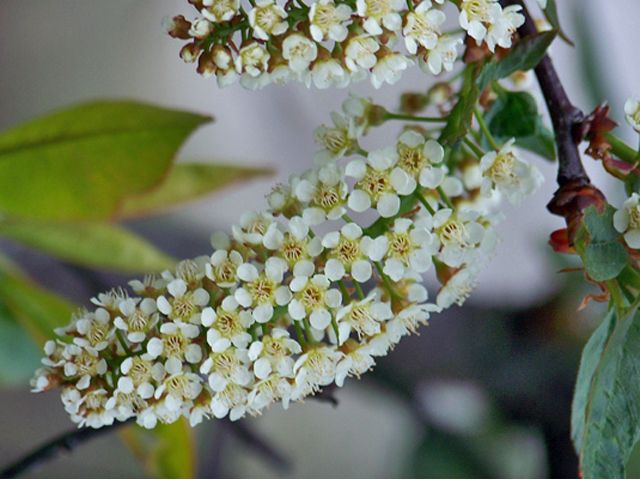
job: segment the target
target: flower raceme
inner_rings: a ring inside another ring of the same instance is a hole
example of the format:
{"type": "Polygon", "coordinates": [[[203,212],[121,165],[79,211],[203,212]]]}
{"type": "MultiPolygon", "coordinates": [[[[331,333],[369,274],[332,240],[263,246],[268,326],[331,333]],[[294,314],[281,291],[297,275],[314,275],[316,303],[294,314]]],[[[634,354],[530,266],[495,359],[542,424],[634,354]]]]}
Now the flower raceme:
{"type": "MultiPolygon", "coordinates": [[[[333,117],[335,127],[322,126],[315,136],[324,152],[320,166],[290,177],[287,185],[278,185],[268,197],[269,211],[244,213],[230,235],[218,232],[212,236],[213,254],[179,262],[174,271],[130,282],[131,294],[120,288],[92,299],[96,310],[80,310],[66,327],[55,330],[60,339],[46,343],[43,364],[31,382],[34,392],[61,387],[63,405],[75,423],[96,428],[133,417],[146,429],[187,416],[193,426],[208,417],[238,419],[247,414],[256,415],[278,400],[286,407],[330,384],[343,385],[347,377],[364,374],[401,339],[444,308],[463,303],[475,285],[475,276],[496,242],[492,226],[497,216],[489,211],[484,193],[504,194],[512,201],[534,191],[519,167],[500,175],[491,173],[497,157],[509,155],[510,166],[521,163],[510,141],[488,160],[475,158],[475,170],[484,170],[483,188],[464,179],[468,169],[449,164],[441,144],[411,129],[403,133],[395,144],[367,153],[358,146],[367,122],[359,116],[375,107],[363,98],[351,97],[333,117]],[[432,272],[440,285],[433,304],[421,276],[432,272]],[[322,139],[334,127],[344,134],[346,149],[322,139]],[[365,159],[353,159],[343,169],[339,165],[345,155],[366,155],[365,159]],[[375,219],[366,229],[348,215],[375,219]],[[317,226],[326,233],[313,232],[317,226]]],[[[262,30],[273,31],[282,12],[276,9],[262,30]]],[[[396,17],[380,16],[382,28],[396,17]]],[[[625,218],[616,223],[636,227],[625,218]]]]}
{"type": "MultiPolygon", "coordinates": [[[[191,41],[182,48],[180,55],[185,62],[197,62],[197,72],[206,77],[214,76],[219,86],[224,87],[239,79],[241,86],[250,89],[262,88],[269,84],[284,84],[291,80],[302,81],[309,87],[312,81],[318,88],[342,87],[370,76],[372,84],[378,89],[384,82],[394,84],[406,69],[417,63],[425,73],[437,75],[444,71],[451,71],[458,54],[457,47],[464,42],[458,30],[442,31],[447,18],[444,0],[356,0],[313,0],[309,2],[286,2],[281,6],[274,0],[261,0],[242,6],[239,0],[189,0],[201,16],[190,22],[181,15],[163,20],[163,27],[172,37],[191,41]],[[400,46],[404,51],[396,50],[396,39],[401,39],[400,46]]],[[[457,17],[460,27],[480,45],[484,42],[492,53],[497,46],[510,48],[515,30],[525,21],[519,6],[501,7],[497,0],[460,0],[457,17]]],[[[448,3],[446,7],[457,8],[455,3],[448,3]]]]}

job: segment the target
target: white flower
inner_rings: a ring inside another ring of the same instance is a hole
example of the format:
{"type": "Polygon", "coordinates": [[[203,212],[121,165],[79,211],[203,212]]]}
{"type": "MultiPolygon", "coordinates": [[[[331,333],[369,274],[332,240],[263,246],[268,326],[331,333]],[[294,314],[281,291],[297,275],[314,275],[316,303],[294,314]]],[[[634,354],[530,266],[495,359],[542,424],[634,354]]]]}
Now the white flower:
{"type": "Polygon", "coordinates": [[[480,268],[480,264],[475,263],[465,268],[460,269],[442,286],[437,295],[436,304],[442,308],[447,308],[455,303],[460,307],[469,295],[476,285],[475,280],[475,275],[480,268]]]}
{"type": "Polygon", "coordinates": [[[220,307],[214,310],[211,306],[203,310],[202,319],[203,326],[208,327],[207,336],[207,342],[214,352],[226,350],[232,344],[239,348],[246,348],[251,339],[251,335],[247,332],[247,328],[251,326],[254,322],[253,316],[247,311],[238,309],[239,306],[234,297],[226,297],[223,301],[220,307]]]}
{"type": "Polygon", "coordinates": [[[349,20],[352,12],[348,5],[344,4],[336,6],[333,0],[320,0],[312,3],[308,16],[310,24],[309,30],[313,39],[317,42],[325,41],[330,39],[339,42],[345,41],[348,31],[343,22],[349,20]]]}
{"type": "Polygon", "coordinates": [[[124,317],[119,316],[115,318],[114,323],[115,327],[125,332],[129,341],[133,343],[139,343],[145,340],[149,331],[158,323],[159,317],[156,302],[151,298],[146,298],[141,301],[140,306],[136,309],[135,301],[130,299],[121,303],[120,309],[124,317]]]}
{"type": "Polygon", "coordinates": [[[144,354],[139,356],[129,357],[124,360],[120,367],[121,371],[124,376],[119,378],[118,383],[118,387],[123,393],[127,394],[134,391],[143,399],[147,399],[152,397],[155,391],[154,384],[159,384],[164,378],[166,374],[166,370],[162,363],[156,361],[148,354],[144,354]]]}
{"type": "Polygon", "coordinates": [[[373,356],[374,349],[369,345],[365,343],[349,351],[338,363],[336,367],[336,375],[335,382],[338,387],[342,387],[347,376],[354,376],[358,377],[373,367],[375,363],[373,356]]]}
{"type": "Polygon", "coordinates": [[[484,196],[491,197],[491,188],[495,187],[508,198],[514,206],[519,206],[523,197],[536,191],[542,182],[542,176],[534,166],[518,158],[517,151],[512,147],[515,139],[511,139],[503,145],[498,152],[493,151],[486,154],[481,158],[480,166],[483,176],[481,191],[484,196]]]}
{"type": "Polygon", "coordinates": [[[292,355],[301,353],[301,347],[298,342],[292,339],[287,331],[281,328],[274,328],[269,335],[265,335],[258,341],[254,341],[251,345],[248,352],[249,359],[253,362],[253,368],[255,376],[262,380],[266,379],[274,372],[283,377],[292,377],[294,362],[292,355]]]}
{"type": "Polygon", "coordinates": [[[401,53],[389,53],[379,58],[376,64],[372,69],[371,83],[377,89],[385,82],[392,84],[396,83],[400,79],[402,71],[413,65],[413,61],[409,59],[401,53]]]}
{"type": "Polygon", "coordinates": [[[172,322],[164,323],[160,328],[160,337],[155,337],[149,340],[147,344],[147,351],[151,358],[155,359],[162,355],[167,358],[185,359],[187,362],[195,364],[200,362],[202,358],[202,351],[200,346],[191,340],[199,336],[200,330],[198,326],[178,321],[172,322]]]}
{"type": "Polygon", "coordinates": [[[157,297],[157,306],[158,310],[172,320],[179,320],[190,323],[199,324],[200,318],[201,308],[208,304],[210,296],[208,292],[202,288],[198,288],[192,291],[183,279],[176,279],[167,284],[167,291],[173,296],[168,299],[164,296],[157,297]]]}
{"type": "Polygon", "coordinates": [[[296,216],[290,219],[285,232],[282,232],[277,223],[273,223],[265,234],[263,242],[266,248],[270,250],[274,250],[276,256],[283,259],[294,274],[310,276],[315,270],[313,259],[319,255],[323,249],[319,238],[310,238],[308,223],[301,218],[296,216]]]}
{"type": "MultiPolygon", "coordinates": [[[[353,278],[359,282],[365,282],[371,278],[372,273],[372,269],[368,254],[370,254],[377,249],[381,248],[378,244],[367,237],[362,236],[363,233],[361,227],[354,223],[350,223],[343,226],[339,232],[329,232],[323,239],[322,244],[326,249],[331,249],[327,257],[328,259],[325,266],[325,273],[331,281],[338,281],[342,279],[346,273],[350,273],[353,278]]],[[[379,253],[375,260],[379,260],[379,253]]]]}
{"type": "Polygon", "coordinates": [[[296,401],[318,390],[320,386],[328,385],[334,381],[336,373],[336,365],[345,355],[341,352],[329,347],[319,347],[311,349],[299,357],[294,366],[295,380],[291,394],[291,399],[296,401]]]}
{"type": "Polygon", "coordinates": [[[436,9],[432,9],[432,4],[430,0],[423,0],[415,9],[414,11],[407,14],[403,31],[407,51],[412,54],[416,54],[418,45],[420,45],[429,50],[433,49],[438,43],[438,38],[440,34],[440,26],[446,19],[445,14],[441,11],[436,9]]]}
{"type": "Polygon", "coordinates": [[[276,4],[274,0],[258,0],[253,8],[249,12],[249,21],[250,25],[253,29],[253,37],[263,40],[269,40],[269,36],[276,36],[285,32],[288,27],[288,23],[284,20],[288,16],[284,9],[276,4]]]}
{"type": "Polygon", "coordinates": [[[408,130],[401,135],[397,145],[398,159],[397,166],[406,172],[414,181],[418,181],[422,186],[433,189],[437,188],[442,182],[445,176],[445,172],[443,168],[434,166],[441,163],[444,157],[444,149],[439,143],[431,139],[426,141],[422,135],[412,130],[408,130]]]}
{"type": "Polygon", "coordinates": [[[208,384],[214,392],[221,392],[227,388],[230,384],[235,384],[241,386],[247,386],[252,380],[252,376],[248,369],[249,360],[247,350],[231,347],[226,350],[219,352],[212,352],[206,360],[202,364],[200,368],[200,372],[208,376],[208,384]]]}
{"type": "Polygon", "coordinates": [[[185,369],[180,362],[176,362],[170,359],[165,366],[169,375],[156,390],[153,397],[158,400],[162,398],[165,409],[166,408],[171,412],[176,412],[183,408],[185,402],[195,399],[199,395],[202,390],[202,379],[196,374],[190,372],[185,369]]]}
{"type": "Polygon", "coordinates": [[[347,201],[348,187],[344,180],[344,172],[340,170],[333,163],[318,170],[311,170],[308,175],[303,175],[303,178],[296,187],[296,196],[301,202],[306,202],[310,205],[303,210],[303,220],[310,226],[318,225],[326,219],[335,220],[343,216],[346,212],[345,205],[347,201]]]}
{"type": "Polygon", "coordinates": [[[295,72],[301,72],[307,69],[312,61],[316,59],[318,51],[316,43],[303,35],[296,33],[286,37],[282,44],[282,52],[283,56],[289,63],[289,67],[295,72]]]}
{"type": "Polygon", "coordinates": [[[247,408],[248,395],[249,391],[245,388],[239,385],[230,382],[224,389],[216,393],[211,403],[211,411],[216,418],[224,418],[228,413],[230,421],[235,421],[244,416],[247,408]]]}
{"type": "Polygon", "coordinates": [[[432,266],[432,255],[438,254],[440,244],[434,236],[425,228],[414,225],[412,220],[405,218],[399,218],[394,223],[393,229],[386,234],[388,249],[385,255],[386,259],[384,265],[383,272],[396,282],[401,280],[405,273],[405,268],[411,268],[419,273],[425,272],[432,266]]]}
{"type": "Polygon", "coordinates": [[[371,207],[375,207],[380,215],[386,218],[394,216],[398,212],[400,205],[398,194],[407,195],[413,192],[415,185],[410,176],[400,168],[394,168],[398,160],[398,155],[395,147],[390,146],[370,153],[367,158],[367,162],[360,160],[355,160],[349,163],[346,168],[346,175],[355,178],[357,182],[349,197],[348,206],[356,212],[363,212],[371,207]]]}
{"type": "Polygon", "coordinates": [[[238,14],[240,5],[239,0],[202,0],[203,7],[201,11],[202,15],[211,21],[217,23],[225,22],[230,20],[238,14]]]}
{"type": "Polygon", "coordinates": [[[516,31],[524,22],[524,16],[518,12],[523,8],[519,5],[512,5],[503,9],[489,26],[485,40],[490,51],[494,51],[496,45],[505,48],[510,48],[512,41],[512,37],[516,31]]]}
{"type": "Polygon", "coordinates": [[[73,403],[74,412],[67,410],[71,415],[71,419],[80,427],[87,426],[96,429],[104,426],[113,424],[115,418],[113,410],[108,410],[106,407],[108,401],[107,390],[101,388],[89,392],[77,401],[73,403]]]}
{"type": "Polygon", "coordinates": [[[423,72],[438,75],[444,70],[448,72],[452,70],[457,57],[457,46],[463,43],[461,38],[444,35],[439,38],[436,47],[429,51],[426,56],[420,55],[418,58],[420,67],[423,72]]]}
{"type": "Polygon", "coordinates": [[[344,88],[350,83],[350,77],[347,71],[342,66],[338,60],[331,58],[319,58],[314,63],[311,72],[312,79],[316,87],[320,89],[325,89],[334,86],[337,88],[344,88]]]}
{"type": "Polygon", "coordinates": [[[357,14],[365,19],[364,26],[365,31],[372,35],[379,35],[383,33],[382,26],[394,32],[400,29],[402,21],[398,11],[402,9],[404,2],[401,0],[356,0],[357,14]]]}
{"type": "Polygon", "coordinates": [[[319,166],[326,166],[343,157],[353,146],[358,137],[359,133],[352,119],[344,116],[341,112],[335,111],[331,111],[331,117],[335,127],[329,127],[322,125],[316,128],[313,133],[315,143],[323,147],[323,150],[315,153],[313,157],[313,162],[319,166]]]}
{"type": "Polygon", "coordinates": [[[409,333],[415,333],[419,324],[423,324],[426,325],[431,313],[434,312],[440,312],[441,308],[434,304],[422,304],[420,305],[413,305],[402,310],[391,320],[387,322],[387,331],[392,338],[394,337],[398,338],[409,333]]]}
{"type": "Polygon", "coordinates": [[[238,266],[243,263],[243,258],[241,254],[235,250],[228,252],[225,250],[217,250],[211,255],[210,262],[206,266],[206,276],[213,281],[221,288],[230,288],[236,286],[238,282],[237,271],[238,266]]]}
{"type": "Polygon", "coordinates": [[[265,212],[245,211],[240,218],[239,225],[232,225],[232,231],[233,235],[236,240],[241,243],[246,243],[252,245],[259,245],[263,243],[263,237],[271,224],[275,221],[272,214],[265,212]]]}
{"type": "Polygon", "coordinates": [[[393,313],[387,303],[378,301],[372,292],[366,298],[358,302],[353,301],[339,311],[336,318],[341,336],[339,344],[344,343],[348,337],[352,329],[357,333],[359,339],[373,336],[381,331],[380,324],[393,317],[393,313]]]}
{"type": "Polygon", "coordinates": [[[376,39],[368,35],[359,35],[347,40],[345,51],[346,56],[345,61],[346,65],[352,72],[356,72],[360,68],[367,70],[369,70],[375,66],[377,62],[377,58],[375,54],[380,48],[380,46],[376,39]]]}
{"type": "Polygon", "coordinates": [[[475,39],[477,44],[480,45],[487,35],[489,26],[503,19],[501,5],[495,0],[462,0],[460,7],[459,21],[462,28],[466,30],[469,35],[475,39]]]}
{"type": "Polygon", "coordinates": [[[244,263],[238,269],[238,276],[243,282],[242,286],[236,290],[234,295],[237,302],[245,308],[254,307],[252,314],[258,323],[265,323],[273,317],[274,305],[286,305],[291,298],[291,293],[287,287],[281,284],[287,264],[277,257],[271,257],[267,262],[264,269],[260,272],[254,264],[244,263]]]}
{"type": "Polygon", "coordinates": [[[479,217],[479,213],[469,210],[455,213],[449,208],[437,211],[433,218],[434,233],[438,236],[439,240],[442,245],[442,253],[444,263],[452,267],[459,267],[462,263],[466,253],[476,247],[483,239],[485,230],[483,226],[475,221],[479,217]]]}
{"type": "Polygon", "coordinates": [[[247,398],[247,409],[252,415],[259,414],[264,407],[281,398],[285,410],[288,406],[292,387],[288,380],[284,377],[277,374],[272,374],[267,378],[255,383],[247,398]]]}
{"type": "Polygon", "coordinates": [[[626,120],[636,131],[640,133],[640,99],[634,96],[626,100],[624,107],[626,120]]]}
{"type": "Polygon", "coordinates": [[[640,195],[634,192],[623,204],[621,208],[613,214],[613,224],[615,229],[619,232],[624,234],[625,241],[629,247],[636,249],[640,249],[640,195]]]}
{"type": "Polygon", "coordinates": [[[335,289],[330,289],[330,282],[326,275],[317,274],[312,277],[294,277],[290,285],[291,292],[294,292],[293,297],[288,306],[289,315],[295,320],[301,320],[308,317],[312,327],[318,330],[323,330],[329,326],[333,315],[330,309],[336,309],[341,305],[342,299],[341,293],[335,289]]]}
{"type": "Polygon", "coordinates": [[[267,70],[270,55],[265,48],[256,42],[251,42],[241,48],[235,62],[236,71],[239,74],[246,74],[252,77],[258,77],[267,70]]]}
{"type": "Polygon", "coordinates": [[[88,388],[92,378],[104,375],[107,371],[108,367],[105,359],[100,357],[97,351],[91,348],[83,348],[76,345],[68,345],[62,354],[66,361],[63,366],[64,376],[70,379],[77,379],[75,385],[78,390],[84,390],[88,388]]]}
{"type": "Polygon", "coordinates": [[[114,334],[115,329],[111,326],[111,316],[107,310],[103,308],[99,308],[94,312],[86,312],[86,314],[75,322],[75,330],[81,337],[75,336],[73,340],[74,344],[78,345],[94,352],[102,351],[107,348],[114,334]]]}

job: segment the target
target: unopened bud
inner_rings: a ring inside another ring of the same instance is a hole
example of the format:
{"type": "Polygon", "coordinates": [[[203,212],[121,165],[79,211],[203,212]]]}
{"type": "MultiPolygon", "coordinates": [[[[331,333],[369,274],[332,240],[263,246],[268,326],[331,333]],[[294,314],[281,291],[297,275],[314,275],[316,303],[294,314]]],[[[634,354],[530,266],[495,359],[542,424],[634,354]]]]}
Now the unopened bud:
{"type": "Polygon", "coordinates": [[[187,63],[191,63],[195,62],[198,58],[199,54],[201,53],[203,49],[200,45],[195,42],[187,44],[181,49],[180,53],[180,57],[187,63]]]}
{"type": "Polygon", "coordinates": [[[162,27],[171,37],[185,40],[193,38],[189,31],[192,26],[190,22],[185,19],[183,15],[179,15],[172,18],[167,16],[162,19],[162,27]]]}

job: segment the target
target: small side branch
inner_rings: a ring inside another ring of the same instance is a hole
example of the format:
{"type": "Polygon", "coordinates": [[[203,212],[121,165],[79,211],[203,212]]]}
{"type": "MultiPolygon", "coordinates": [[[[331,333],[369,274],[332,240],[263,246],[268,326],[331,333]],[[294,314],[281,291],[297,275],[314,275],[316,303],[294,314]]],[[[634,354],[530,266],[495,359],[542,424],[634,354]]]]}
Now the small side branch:
{"type": "Polygon", "coordinates": [[[112,431],[126,424],[134,423],[135,419],[133,418],[124,422],[115,422],[114,424],[97,429],[89,427],[85,427],[71,431],[56,438],[38,448],[34,451],[1,471],[0,472],[0,478],[14,478],[28,469],[53,457],[61,450],[71,451],[78,445],[84,442],[112,431]]]}
{"type": "MultiPolygon", "coordinates": [[[[581,220],[583,211],[590,205],[595,205],[600,211],[606,201],[604,195],[592,185],[582,163],[578,147],[582,140],[580,130],[585,120],[584,113],[570,102],[549,56],[545,54],[534,71],[547,105],[554,131],[558,157],[558,168],[557,181],[559,188],[547,206],[550,212],[564,217],[567,224],[569,245],[573,245],[573,238],[581,220]]],[[[517,30],[521,37],[537,33],[537,29],[522,0],[499,0],[503,6],[520,5],[525,19],[524,24],[517,30]]]]}

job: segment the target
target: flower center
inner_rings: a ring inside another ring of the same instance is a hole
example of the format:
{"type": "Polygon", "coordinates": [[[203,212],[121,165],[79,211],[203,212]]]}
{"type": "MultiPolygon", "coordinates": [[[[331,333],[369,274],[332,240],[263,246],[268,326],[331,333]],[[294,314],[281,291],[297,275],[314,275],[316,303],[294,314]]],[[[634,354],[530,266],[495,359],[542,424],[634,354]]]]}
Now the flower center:
{"type": "Polygon", "coordinates": [[[485,0],[471,0],[466,2],[463,2],[462,7],[467,13],[470,21],[475,20],[481,22],[490,22],[489,6],[485,0]]]}
{"type": "Polygon", "coordinates": [[[491,168],[491,177],[496,184],[505,184],[512,183],[515,178],[516,178],[513,172],[515,165],[515,159],[513,155],[509,154],[503,154],[497,156],[491,168]]]}
{"type": "Polygon", "coordinates": [[[451,220],[441,227],[439,234],[441,240],[443,244],[447,246],[456,245],[465,245],[466,241],[465,240],[467,236],[466,228],[462,223],[455,220],[451,220]]]}
{"type": "Polygon", "coordinates": [[[301,301],[307,309],[313,309],[318,307],[322,304],[323,294],[321,290],[317,286],[313,285],[308,285],[302,292],[301,301]]]}
{"type": "Polygon", "coordinates": [[[85,351],[83,351],[75,360],[77,367],[79,376],[82,376],[86,374],[93,375],[97,374],[97,370],[99,359],[98,357],[92,355],[85,351]]]}
{"type": "Polygon", "coordinates": [[[218,317],[216,321],[216,327],[223,335],[228,337],[237,333],[241,333],[244,329],[239,320],[239,315],[236,313],[227,312],[218,310],[218,317]]]}
{"type": "Polygon", "coordinates": [[[415,176],[422,171],[427,161],[421,151],[415,148],[411,148],[401,144],[398,148],[399,155],[398,166],[407,172],[415,176]]]}
{"type": "Polygon", "coordinates": [[[390,190],[391,188],[390,182],[386,174],[371,169],[359,183],[360,186],[371,196],[376,199],[383,193],[390,190]]]}
{"type": "Polygon", "coordinates": [[[289,238],[284,244],[282,249],[282,253],[284,257],[289,264],[293,264],[303,257],[304,253],[304,248],[299,242],[292,238],[289,238]]]}
{"type": "Polygon", "coordinates": [[[188,319],[192,317],[196,310],[195,306],[191,301],[191,299],[186,297],[178,298],[174,299],[173,306],[173,310],[175,318],[188,319]]]}
{"type": "Polygon", "coordinates": [[[149,322],[149,318],[140,311],[136,310],[128,319],[127,323],[130,331],[139,332],[145,330],[149,322]]]}
{"type": "Polygon", "coordinates": [[[315,203],[325,210],[329,210],[338,205],[340,201],[340,197],[335,188],[323,185],[318,191],[314,199],[315,203]]]}
{"type": "Polygon", "coordinates": [[[151,378],[152,374],[150,362],[139,357],[134,357],[131,367],[128,373],[128,375],[131,379],[134,385],[137,386],[147,381],[151,378]]]}
{"type": "Polygon", "coordinates": [[[407,261],[413,250],[413,246],[411,240],[407,234],[403,233],[404,234],[393,234],[390,243],[390,249],[393,256],[401,259],[407,261]]]}
{"type": "Polygon", "coordinates": [[[188,345],[187,340],[181,333],[177,332],[175,333],[166,335],[163,339],[163,345],[168,357],[181,357],[188,345]]]}
{"type": "Polygon", "coordinates": [[[264,343],[264,350],[266,354],[270,357],[280,358],[285,356],[287,352],[281,343],[273,339],[264,343]]]}
{"type": "Polygon", "coordinates": [[[640,205],[636,205],[634,208],[629,211],[629,221],[631,229],[640,229],[640,205]]]}
{"type": "Polygon", "coordinates": [[[339,244],[332,252],[342,264],[349,265],[353,263],[357,259],[360,254],[360,249],[359,242],[350,239],[344,238],[339,244]]]}
{"type": "Polygon", "coordinates": [[[268,280],[264,278],[259,278],[254,281],[248,284],[248,288],[252,296],[258,304],[269,302],[275,290],[274,284],[268,280]]]}

